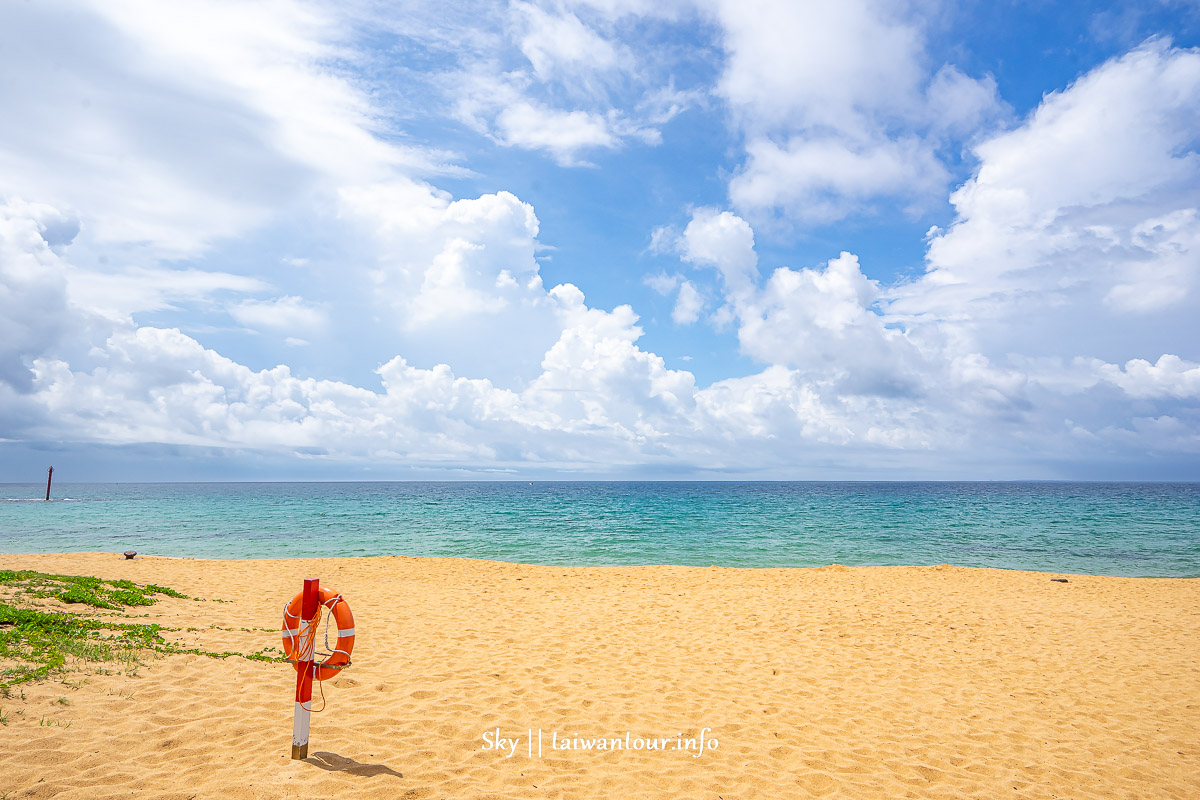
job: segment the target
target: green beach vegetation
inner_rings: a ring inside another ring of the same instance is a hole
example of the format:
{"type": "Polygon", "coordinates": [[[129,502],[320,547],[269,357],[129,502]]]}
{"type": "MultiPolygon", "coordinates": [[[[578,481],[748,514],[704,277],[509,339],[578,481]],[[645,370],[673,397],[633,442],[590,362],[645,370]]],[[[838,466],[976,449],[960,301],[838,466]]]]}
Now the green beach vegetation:
{"type": "Polygon", "coordinates": [[[184,647],[165,639],[162,632],[178,630],[156,624],[127,622],[110,613],[103,617],[91,609],[122,611],[125,607],[151,606],[162,596],[183,599],[194,599],[172,589],[152,584],[142,586],[126,580],[110,581],[87,576],[56,575],[27,570],[0,570],[0,652],[0,691],[6,695],[14,685],[86,669],[91,665],[116,664],[127,674],[134,674],[147,654],[171,654],[188,653],[222,659],[233,656],[265,661],[282,661],[267,648],[254,653],[216,652],[184,647]],[[38,600],[49,599],[83,608],[82,612],[49,610],[32,607],[38,600]]]}

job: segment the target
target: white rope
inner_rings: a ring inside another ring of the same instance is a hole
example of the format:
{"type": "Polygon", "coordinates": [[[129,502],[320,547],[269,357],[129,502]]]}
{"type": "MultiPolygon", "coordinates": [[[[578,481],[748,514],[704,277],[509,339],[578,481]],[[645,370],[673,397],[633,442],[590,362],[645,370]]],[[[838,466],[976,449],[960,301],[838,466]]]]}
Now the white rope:
{"type": "MultiPolygon", "coordinates": [[[[321,661],[317,661],[315,651],[309,666],[313,673],[313,681],[319,685],[322,704],[320,709],[310,709],[310,713],[319,713],[325,709],[326,703],[323,688],[324,682],[316,679],[317,671],[322,668],[340,670],[350,666],[350,653],[329,644],[328,637],[330,619],[334,617],[333,610],[339,602],[344,602],[343,596],[339,594],[326,603],[319,603],[318,608],[318,615],[323,608],[325,612],[323,639],[326,652],[319,654],[326,657],[321,661]],[[347,662],[342,665],[326,665],[325,663],[339,653],[345,656],[347,662]]],[[[290,647],[296,655],[297,659],[286,659],[291,663],[299,663],[300,636],[304,621],[299,614],[290,614],[290,604],[285,604],[284,609],[285,626],[283,633],[292,643],[290,647]],[[289,619],[295,619],[297,623],[295,628],[287,627],[289,619]]],[[[312,625],[320,625],[320,621],[313,619],[312,625]]]]}

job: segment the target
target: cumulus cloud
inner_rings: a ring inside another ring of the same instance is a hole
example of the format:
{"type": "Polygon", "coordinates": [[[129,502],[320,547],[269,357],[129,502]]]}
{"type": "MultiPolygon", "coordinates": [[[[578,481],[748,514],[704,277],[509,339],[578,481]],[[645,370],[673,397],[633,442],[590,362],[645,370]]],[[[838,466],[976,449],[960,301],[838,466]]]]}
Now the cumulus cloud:
{"type": "Polygon", "coordinates": [[[413,458],[427,463],[517,463],[525,461],[602,464],[611,458],[627,463],[637,460],[642,446],[668,436],[690,401],[694,386],[690,373],[667,370],[660,358],[640,350],[634,342],[642,333],[627,305],[609,312],[588,308],[578,290],[565,285],[550,292],[565,319],[563,334],[545,354],[542,375],[521,393],[497,387],[487,380],[456,377],[447,364],[420,370],[398,356],[378,369],[383,391],[364,390],[339,382],[296,378],[285,365],[255,372],[214,352],[179,331],[146,327],[116,331],[105,343],[97,367],[90,371],[74,370],[62,360],[36,359],[36,398],[73,437],[112,443],[145,442],[313,451],[341,457],[413,458]]]}
{"type": "Polygon", "coordinates": [[[693,213],[689,222],[676,244],[682,258],[686,261],[700,265],[714,267],[719,271],[730,290],[735,293],[756,280],[757,255],[754,250],[754,232],[746,221],[728,211],[720,211],[710,208],[700,208],[693,213]]]}
{"type": "Polygon", "coordinates": [[[63,231],[77,230],[77,225],[51,207],[12,200],[0,205],[0,381],[22,391],[30,388],[32,377],[28,367],[33,358],[53,349],[69,325],[69,304],[63,266],[54,250],[55,245],[64,243],[63,231]]]}
{"type": "Polygon", "coordinates": [[[849,373],[860,382],[867,372],[891,371],[900,363],[908,341],[899,330],[886,328],[884,319],[873,310],[878,296],[878,285],[862,274],[857,256],[844,252],[838,258],[830,260],[822,269],[776,269],[756,295],[738,301],[736,308],[740,323],[738,335],[743,351],[762,362],[792,365],[818,376],[840,376],[849,373]]]}
{"type": "MultiPolygon", "coordinates": [[[[549,289],[543,283],[536,255],[539,222],[533,208],[507,191],[459,201],[415,183],[404,181],[343,190],[341,197],[344,214],[364,224],[369,235],[379,243],[381,255],[372,275],[375,301],[388,304],[392,314],[389,320],[411,351],[425,353],[508,388],[524,387],[543,377],[547,356],[579,318],[606,319],[600,311],[588,318],[577,288],[568,283],[549,289]]],[[[677,301],[680,321],[698,315],[703,302],[693,285],[677,301]]],[[[650,282],[666,293],[678,290],[682,282],[665,275],[650,282]]]]}
{"type": "MultiPolygon", "coordinates": [[[[296,377],[286,365],[255,372],[178,331],[109,320],[110,332],[92,345],[87,360],[54,355],[55,348],[42,341],[19,356],[32,377],[27,386],[36,413],[23,423],[22,436],[53,435],[76,440],[119,444],[141,442],[307,452],[333,458],[401,459],[424,464],[499,466],[541,464],[553,468],[606,470],[634,464],[675,464],[694,457],[718,467],[741,468],[772,450],[749,444],[735,456],[722,444],[753,435],[767,446],[772,436],[761,433],[777,423],[831,446],[849,439],[853,426],[835,400],[830,408],[797,378],[769,370],[761,376],[700,389],[690,372],[669,369],[660,357],[637,346],[643,330],[629,305],[607,311],[589,307],[579,289],[566,284],[539,295],[554,320],[555,338],[543,351],[538,375],[518,392],[485,379],[460,377],[447,365],[419,369],[398,356],[379,368],[380,390],[371,390],[336,381],[296,377]],[[821,424],[796,416],[807,407],[822,418],[821,424]],[[752,418],[737,412],[741,406],[758,409],[752,418]]],[[[519,201],[497,197],[451,209],[452,203],[432,209],[450,219],[525,218],[519,201]]],[[[57,259],[39,233],[36,222],[26,215],[12,254],[57,259]]],[[[258,312],[304,308],[300,301],[284,298],[275,303],[241,304],[258,312]]],[[[863,435],[894,439],[899,433],[880,422],[863,435]]],[[[21,287],[25,304],[39,295],[38,287],[21,287]]],[[[60,285],[56,296],[65,304],[65,291],[60,285]]],[[[5,396],[12,420],[13,398],[5,396]]],[[[406,216],[395,225],[413,224],[406,216]]]]}
{"type": "Polygon", "coordinates": [[[683,236],[664,231],[657,237],[659,250],[673,247],[685,262],[718,268],[727,303],[714,320],[735,326],[741,351],[768,367],[758,376],[720,386],[755,386],[821,417],[824,435],[908,447],[956,448],[969,441],[1006,451],[1014,444],[1061,441],[1073,452],[1111,453],[1144,436],[1148,447],[1184,453],[1195,440],[1197,363],[1191,341],[1200,341],[1194,298],[1197,271],[1197,93],[1200,89],[1200,55],[1155,40],[1107,63],[1047,99],[1020,127],[979,142],[979,170],[952,198],[958,215],[951,227],[930,233],[926,275],[885,287],[865,277],[856,257],[848,252],[815,268],[779,268],[758,281],[752,228],[734,213],[697,208],[683,236]],[[856,412],[886,423],[868,431],[856,412]],[[1001,430],[1012,440],[1007,444],[992,436],[1001,430]],[[1168,430],[1182,434],[1173,445],[1168,430]]]}
{"type": "Polygon", "coordinates": [[[950,228],[931,232],[925,277],[890,291],[890,312],[908,320],[937,319],[990,352],[1013,351],[1030,356],[1119,355],[1122,350],[1156,356],[1200,335],[1193,312],[1200,255],[1198,130],[1200,126],[1200,52],[1172,48],[1162,40],[1150,42],[1097,68],[1063,91],[1051,94],[1021,127],[979,143],[976,149],[981,162],[976,175],[950,196],[958,215],[950,228]]]}
{"type": "Polygon", "coordinates": [[[1000,106],[991,78],[972,79],[950,64],[930,76],[921,24],[907,17],[902,7],[873,0],[855,0],[838,4],[760,0],[750,3],[728,1],[714,4],[727,58],[719,89],[745,142],[746,161],[729,183],[730,201],[743,213],[758,216],[772,212],[807,223],[831,222],[868,206],[876,198],[896,197],[912,202],[928,201],[942,190],[950,176],[936,152],[946,135],[967,133],[996,114],[1000,106]]]}
{"type": "Polygon", "coordinates": [[[1090,365],[1099,377],[1119,387],[1133,398],[1173,397],[1183,399],[1200,399],[1200,364],[1186,361],[1172,354],[1164,354],[1153,364],[1143,359],[1132,359],[1122,366],[1093,361],[1090,365]]]}
{"type": "Polygon", "coordinates": [[[341,192],[342,213],[364,224],[382,246],[379,266],[372,273],[376,286],[376,296],[390,303],[399,313],[398,324],[409,329],[462,323],[464,317],[493,314],[532,298],[544,297],[535,252],[539,223],[532,207],[506,191],[458,201],[425,185],[403,180],[360,187],[348,187],[341,192]]]}
{"type": "Polygon", "coordinates": [[[715,268],[721,276],[726,303],[713,320],[719,325],[735,323],[741,352],[764,364],[790,367],[817,386],[845,394],[894,395],[918,393],[922,381],[920,372],[935,367],[905,332],[892,326],[881,310],[881,288],[863,274],[857,256],[846,252],[817,269],[778,267],[760,284],[752,228],[736,214],[698,208],[676,245],[682,260],[715,268]]]}

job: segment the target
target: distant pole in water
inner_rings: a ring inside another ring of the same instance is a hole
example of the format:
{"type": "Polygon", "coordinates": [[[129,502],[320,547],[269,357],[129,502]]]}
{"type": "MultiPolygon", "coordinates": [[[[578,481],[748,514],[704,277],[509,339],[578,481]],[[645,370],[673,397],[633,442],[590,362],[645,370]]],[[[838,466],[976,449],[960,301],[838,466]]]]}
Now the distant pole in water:
{"type": "Polygon", "coordinates": [[[53,472],[53,466],[50,466],[48,472],[45,500],[48,501],[50,500],[51,489],[51,485],[53,472]]]}

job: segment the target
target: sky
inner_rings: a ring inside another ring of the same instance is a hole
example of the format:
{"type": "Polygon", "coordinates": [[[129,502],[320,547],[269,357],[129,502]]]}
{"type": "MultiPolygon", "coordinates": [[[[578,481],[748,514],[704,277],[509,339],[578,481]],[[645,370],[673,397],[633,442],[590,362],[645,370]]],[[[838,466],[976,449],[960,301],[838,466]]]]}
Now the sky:
{"type": "Polygon", "coordinates": [[[0,481],[38,481],[53,463],[57,480],[1200,480],[1200,4],[1193,0],[1102,3],[736,0],[587,0],[484,2],[44,0],[0,3],[0,481]]]}

